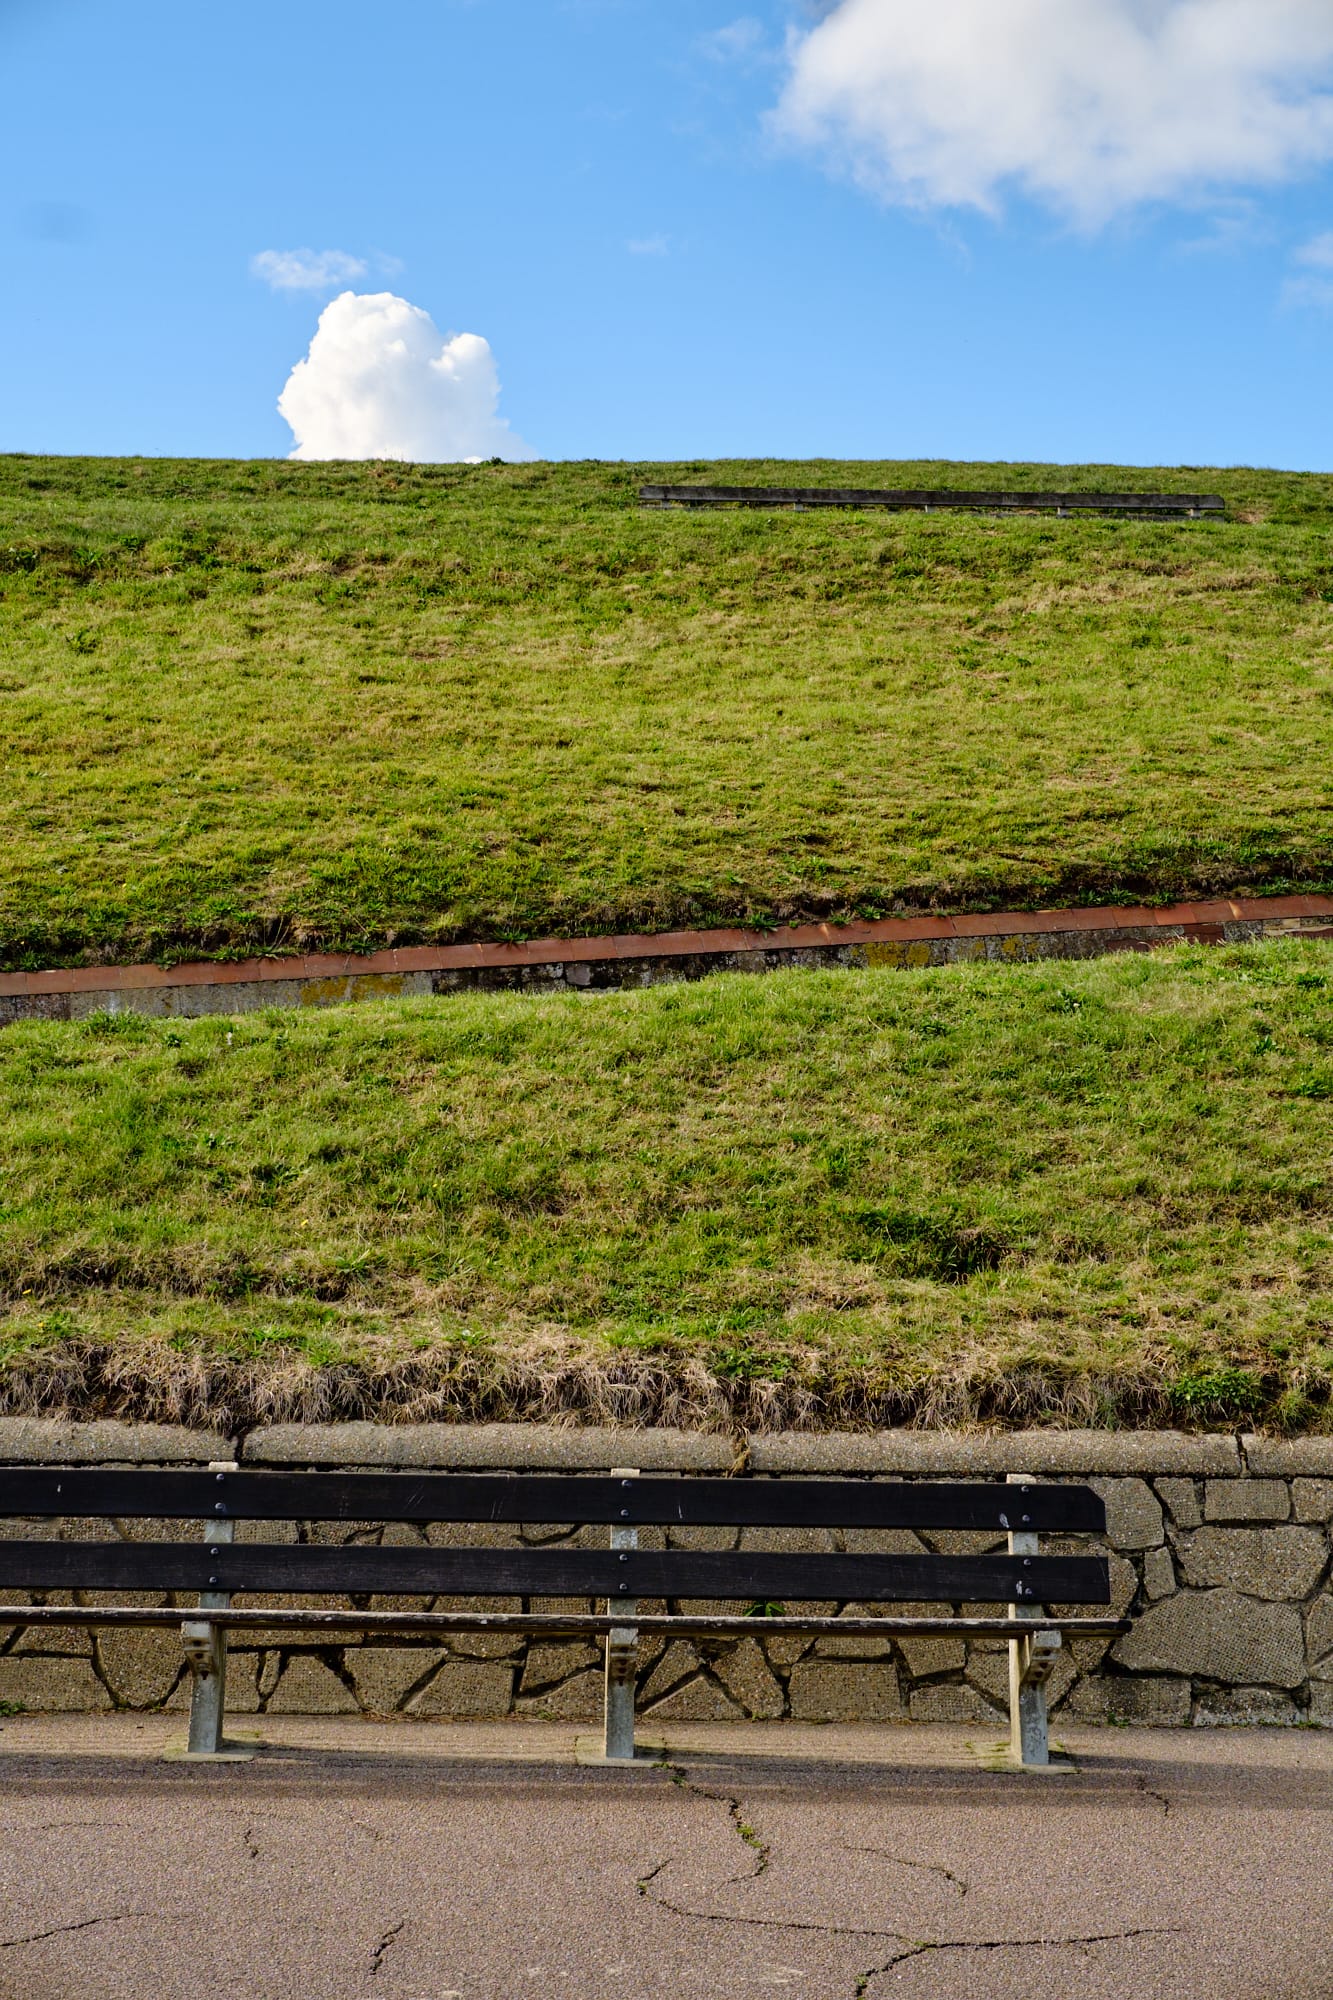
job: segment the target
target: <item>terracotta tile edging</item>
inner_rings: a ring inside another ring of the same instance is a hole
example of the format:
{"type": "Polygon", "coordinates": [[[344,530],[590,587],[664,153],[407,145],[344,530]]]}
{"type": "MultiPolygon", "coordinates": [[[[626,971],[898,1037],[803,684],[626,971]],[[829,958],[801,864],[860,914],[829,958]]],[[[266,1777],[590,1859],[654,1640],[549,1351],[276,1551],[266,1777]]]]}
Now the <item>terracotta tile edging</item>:
{"type": "Polygon", "coordinates": [[[0,974],[0,998],[36,998],[66,994],[278,982],[301,982],[459,971],[481,971],[606,961],[837,949],[860,945],[900,945],[949,939],[1157,930],[1213,930],[1228,923],[1333,918],[1333,895],[1300,894],[1274,897],[1248,897],[1160,906],[1113,906],[883,918],[837,925],[821,922],[756,929],[740,927],[528,941],[519,943],[490,942],[390,948],[367,954],[310,953],[227,962],[193,961],[166,968],[150,964],[61,968],[0,974]]]}

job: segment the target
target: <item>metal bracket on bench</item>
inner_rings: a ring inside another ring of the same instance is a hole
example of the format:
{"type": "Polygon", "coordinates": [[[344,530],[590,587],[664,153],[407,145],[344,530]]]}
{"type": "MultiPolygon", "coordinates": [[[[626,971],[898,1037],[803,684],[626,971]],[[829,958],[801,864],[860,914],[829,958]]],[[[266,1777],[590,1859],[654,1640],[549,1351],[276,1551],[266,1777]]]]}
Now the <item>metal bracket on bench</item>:
{"type": "MultiPolygon", "coordinates": [[[[607,1761],[632,1761],[634,1757],[634,1719],[639,1637],[637,1625],[612,1626],[606,1638],[604,1720],[604,1753],[607,1761]]],[[[638,1547],[638,1532],[635,1526],[611,1525],[610,1546],[614,1551],[638,1547]]],[[[637,1611],[637,1600],[608,1601],[608,1613],[618,1612],[631,1616],[637,1611]]],[[[612,1469],[610,1476],[627,1482],[639,1477],[639,1469],[621,1467],[612,1469]]]]}
{"type": "MultiPolygon", "coordinates": [[[[227,1630],[203,1617],[184,1620],[181,1629],[182,1642],[193,1677],[187,1757],[215,1757],[223,1753],[227,1651],[227,1630]]],[[[209,1542],[219,1544],[234,1540],[235,1524],[229,1517],[205,1523],[209,1542]]],[[[198,1611],[227,1610],[231,1604],[230,1594],[222,1591],[200,1592],[198,1611]]],[[[238,1470],[236,1461],[218,1461],[209,1463],[208,1471],[221,1475],[238,1470]]]]}
{"type": "MultiPolygon", "coordinates": [[[[1032,1636],[1009,1639],[1009,1676],[1012,1761],[1021,1768],[1045,1768],[1050,1762],[1046,1685],[1063,1644],[1059,1630],[1035,1629],[1032,1636]]],[[[1015,1512],[1019,1525],[1009,1530],[1008,1548],[1011,1555],[1034,1556],[1039,1553],[1039,1534],[1022,1526],[1022,1515],[1015,1512]]],[[[1010,1604],[1010,1616],[1041,1620],[1044,1608],[1034,1604],[1010,1604]]],[[[1029,1476],[1010,1473],[1006,1478],[1010,1485],[1031,1486],[1029,1476]]]]}

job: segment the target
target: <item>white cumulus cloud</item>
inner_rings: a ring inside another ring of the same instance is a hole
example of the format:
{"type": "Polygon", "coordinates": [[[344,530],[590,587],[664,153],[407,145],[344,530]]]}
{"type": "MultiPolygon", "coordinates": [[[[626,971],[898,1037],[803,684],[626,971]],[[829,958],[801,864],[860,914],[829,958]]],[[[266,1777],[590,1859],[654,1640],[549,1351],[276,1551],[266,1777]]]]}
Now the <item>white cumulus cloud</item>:
{"type": "Polygon", "coordinates": [[[1272,184],[1333,158],[1333,0],[928,0],[836,0],[822,20],[789,43],[790,73],[772,121],[785,139],[815,148],[877,194],[906,204],[971,206],[993,214],[1008,191],[1020,192],[1089,227],[1145,200],[1195,200],[1211,191],[1272,184]]]}
{"type": "Polygon", "coordinates": [[[304,248],[284,251],[270,249],[259,252],[251,260],[251,273],[265,280],[274,290],[325,290],[349,283],[366,274],[367,266],[363,260],[341,250],[316,251],[304,248]]]}
{"type": "Polygon", "coordinates": [[[297,439],[290,457],[303,460],[380,458],[432,462],[474,460],[497,456],[515,461],[536,456],[498,414],[499,381],[489,342],[472,333],[443,336],[428,312],[391,293],[357,294],[347,290],[324,307],[306,357],[294,366],[277,404],[297,439]]]}

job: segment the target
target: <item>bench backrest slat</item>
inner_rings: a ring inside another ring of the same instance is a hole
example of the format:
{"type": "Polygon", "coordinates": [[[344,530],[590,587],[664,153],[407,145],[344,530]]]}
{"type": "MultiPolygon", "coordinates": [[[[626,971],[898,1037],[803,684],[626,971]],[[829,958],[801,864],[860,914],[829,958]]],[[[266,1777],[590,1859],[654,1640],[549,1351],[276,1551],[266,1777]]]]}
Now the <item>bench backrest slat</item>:
{"type": "Polygon", "coordinates": [[[0,1515],[13,1517],[168,1518],[246,1520],[379,1521],[896,1528],[1100,1534],[1106,1528],[1104,1503],[1089,1487],[1048,1484],[881,1482],[871,1480],[753,1479],[445,1474],[42,1468],[0,1468],[0,1515]]]}
{"type": "Polygon", "coordinates": [[[0,1541],[0,1587],[6,1588],[452,1595],[790,1601],[1110,1603],[1109,1574],[1106,1558],[1082,1556],[807,1554],[766,1551],[592,1550],[573,1548],[457,1548],[319,1544],[114,1541],[0,1541]]]}

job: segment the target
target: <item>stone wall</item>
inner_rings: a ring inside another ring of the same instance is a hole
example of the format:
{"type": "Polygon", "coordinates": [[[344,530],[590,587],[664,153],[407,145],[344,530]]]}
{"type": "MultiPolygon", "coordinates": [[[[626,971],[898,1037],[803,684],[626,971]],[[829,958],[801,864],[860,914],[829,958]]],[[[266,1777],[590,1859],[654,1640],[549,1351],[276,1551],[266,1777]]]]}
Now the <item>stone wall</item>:
{"type": "Polygon", "coordinates": [[[1049,959],[1080,959],[1183,942],[1218,944],[1333,936],[1333,896],[1305,894],[1280,897],[1250,897],[1148,908],[1119,907],[886,918],[853,922],[780,925],[769,931],[722,929],[635,936],[391,948],[367,955],[305,954],[229,963],[199,961],[164,968],[149,964],[0,972],[0,1025],[28,1019],[78,1020],[103,1011],[180,1018],[483,990],[537,992],[643,987],[733,972],[763,973],[792,968],[907,968],[986,961],[1017,963],[1049,959]]]}
{"type": "MultiPolygon", "coordinates": [[[[248,1466],[596,1471],[630,1463],[654,1472],[881,1478],[992,1477],[1008,1473],[1087,1479],[1106,1499],[1114,1608],[1134,1621],[1121,1639],[1075,1641],[1064,1653],[1050,1689],[1056,1719],[1206,1726],[1250,1722],[1333,1726],[1333,1587],[1330,1583],[1333,1441],[1125,1432],[780,1436],[752,1439],[740,1463],[730,1440],[687,1433],[504,1426],[290,1426],[255,1432],[242,1442],[164,1427],[0,1420],[0,1464],[186,1464],[236,1456],[248,1466]]],[[[930,1720],[1003,1727],[1008,1667],[1002,1642],[761,1637],[736,1641],[643,1641],[638,1706],[647,1733],[654,1722],[753,1717],[816,1720],[930,1720]]],[[[461,1633],[441,1642],[323,1644],[276,1632],[240,1635],[231,1649],[229,1707],[234,1711],[594,1718],[601,1712],[600,1655],[587,1643],[461,1633]]],[[[89,1633],[31,1628],[0,1633],[0,1702],[31,1710],[186,1707],[190,1688],[174,1632],[89,1633]]],[[[987,1550],[1004,1544],[981,1535],[703,1529],[672,1530],[669,1545],[724,1548],[736,1543],[808,1548],[987,1550]]],[[[242,1528],[245,1537],[455,1543],[509,1540],[516,1531],[474,1526],[286,1523],[242,1528]]],[[[113,1533],[115,1523],[3,1522],[3,1535],[113,1533]]],[[[606,1530],[541,1527],[516,1532],[527,1541],[602,1545],[606,1530]]],[[[125,1536],[162,1535],[164,1524],[126,1520],[125,1536]]]]}

